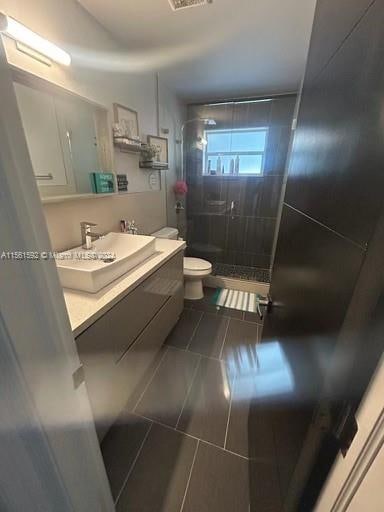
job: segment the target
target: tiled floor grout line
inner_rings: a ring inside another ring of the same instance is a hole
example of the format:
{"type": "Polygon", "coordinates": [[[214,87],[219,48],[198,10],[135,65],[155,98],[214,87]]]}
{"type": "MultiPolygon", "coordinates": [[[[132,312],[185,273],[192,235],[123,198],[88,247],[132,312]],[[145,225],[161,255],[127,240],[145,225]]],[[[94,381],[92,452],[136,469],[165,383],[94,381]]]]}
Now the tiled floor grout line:
{"type": "MultiPolygon", "coordinates": [[[[246,320],[243,316],[239,318],[239,317],[222,314],[217,313],[219,312],[214,313],[207,311],[203,313],[210,314],[231,320],[236,320],[256,325],[258,325],[262,326],[263,324],[261,320],[259,321],[246,320]]],[[[239,311],[245,314],[247,313],[251,313],[251,312],[239,310],[233,309],[235,308],[229,308],[235,311],[239,311]]],[[[195,309],[195,311],[201,311],[196,309],[195,309]]]]}
{"type": "Polygon", "coordinates": [[[182,512],[184,508],[185,503],[189,487],[196,459],[198,450],[200,443],[199,439],[196,444],[194,455],[191,466],[184,494],[180,509],[180,512],[182,512]]]}
{"type": "Polygon", "coordinates": [[[200,312],[200,317],[194,329],[187,345],[185,350],[188,350],[195,335],[201,322],[204,315],[204,312],[200,312]]]}
{"type": "Polygon", "coordinates": [[[275,429],[275,425],[273,419],[272,421],[272,434],[274,451],[275,459],[276,474],[278,483],[278,486],[280,498],[280,502],[283,503],[283,495],[282,482],[282,478],[280,464],[278,458],[278,453],[276,440],[275,429]]]}
{"type": "Polygon", "coordinates": [[[124,481],[119,493],[118,494],[115,501],[116,506],[122,494],[131,475],[142,450],[151,430],[153,425],[153,424],[152,420],[150,424],[142,442],[138,451],[135,457],[124,481]]]}
{"type": "Polygon", "coordinates": [[[228,362],[224,359],[220,359],[212,356],[208,356],[204,354],[198,353],[200,352],[193,351],[189,349],[178,347],[172,345],[168,345],[168,347],[173,349],[189,353],[190,354],[199,356],[202,358],[213,360],[222,363],[226,363],[224,364],[228,365],[228,362]]]}
{"type": "Polygon", "coordinates": [[[226,428],[224,443],[224,449],[226,449],[227,444],[227,440],[229,427],[231,414],[232,406],[233,396],[235,385],[236,380],[237,376],[236,373],[235,373],[232,380],[232,385],[230,399],[226,428]]]}
{"type": "MultiPolygon", "coordinates": [[[[220,308],[215,311],[209,310],[202,310],[195,308],[190,308],[194,311],[198,311],[202,313],[209,314],[214,315],[212,316],[217,316],[229,319],[233,319],[242,320],[242,318],[234,317],[232,316],[219,313],[220,309],[220,308]]],[[[239,310],[235,310],[232,308],[226,308],[228,309],[232,309],[235,311],[241,311],[239,310]]],[[[248,320],[247,322],[253,323],[257,323],[248,320]]]]}
{"type": "Polygon", "coordinates": [[[175,428],[177,430],[183,412],[188,399],[193,385],[202,359],[202,355],[199,355],[199,358],[191,380],[191,382],[188,388],[178,419],[175,428]]]}
{"type": "Polygon", "coordinates": [[[151,419],[150,417],[140,414],[136,412],[132,412],[133,415],[141,419],[143,419],[149,421],[153,423],[171,430],[176,430],[175,428],[171,426],[154,419],[151,419]]]}
{"type": "Polygon", "coordinates": [[[219,360],[222,360],[223,352],[227,336],[231,319],[229,319],[227,323],[227,324],[221,348],[219,356],[219,360]]]}
{"type": "Polygon", "coordinates": [[[233,455],[241,458],[248,461],[251,460],[245,456],[227,449],[223,447],[206,440],[197,437],[190,434],[186,432],[161,422],[157,420],[152,419],[148,416],[144,416],[135,412],[134,415],[142,419],[144,419],[153,423],[174,431],[185,436],[209,445],[214,447],[220,450],[233,455]]]}
{"type": "Polygon", "coordinates": [[[154,371],[151,377],[145,387],[139,398],[136,403],[132,411],[135,412],[137,408],[145,393],[149,387],[158,371],[160,366],[169,350],[169,346],[165,346],[164,353],[161,357],[159,362],[154,370],[154,371]]]}
{"type": "MultiPolygon", "coordinates": [[[[232,317],[233,320],[239,320],[245,323],[251,324],[259,326],[261,326],[264,324],[261,322],[252,321],[250,320],[240,319],[232,317]]],[[[244,313],[246,313],[245,311],[244,313]]]]}
{"type": "Polygon", "coordinates": [[[238,310],[234,308],[227,308],[234,311],[238,311],[242,313],[242,316],[239,318],[235,316],[226,315],[224,314],[220,314],[217,312],[204,311],[192,308],[191,307],[192,310],[207,314],[211,314],[215,316],[219,316],[230,320],[235,320],[242,321],[248,323],[257,325],[262,326],[263,324],[262,320],[254,321],[245,319],[245,314],[248,313],[253,313],[248,311],[238,310]]]}
{"type": "MultiPolygon", "coordinates": [[[[245,460],[249,461],[250,460],[249,458],[245,456],[227,449],[215,444],[210,442],[203,439],[199,439],[200,442],[209,445],[218,449],[225,452],[238,457],[245,460]]],[[[195,437],[188,434],[186,434],[193,438],[195,437]]],[[[185,432],[177,431],[183,433],[185,432]]],[[[199,438],[194,438],[197,439],[199,438]]]]}
{"type": "Polygon", "coordinates": [[[241,313],[241,317],[238,317],[219,313],[219,311],[224,308],[220,308],[220,306],[215,312],[202,310],[196,308],[190,307],[192,308],[184,308],[187,309],[197,311],[207,314],[211,314],[215,316],[222,316],[220,317],[236,320],[243,321],[247,323],[255,324],[259,325],[263,325],[263,321],[261,320],[254,321],[245,319],[245,315],[248,313],[252,313],[257,314],[256,312],[241,310],[234,308],[225,308],[233,311],[237,311],[241,313]]]}
{"type": "Polygon", "coordinates": [[[198,355],[202,357],[203,358],[215,361],[222,363],[226,363],[226,361],[224,360],[219,359],[212,356],[208,356],[204,354],[190,350],[187,351],[187,352],[194,355],[198,355]]]}

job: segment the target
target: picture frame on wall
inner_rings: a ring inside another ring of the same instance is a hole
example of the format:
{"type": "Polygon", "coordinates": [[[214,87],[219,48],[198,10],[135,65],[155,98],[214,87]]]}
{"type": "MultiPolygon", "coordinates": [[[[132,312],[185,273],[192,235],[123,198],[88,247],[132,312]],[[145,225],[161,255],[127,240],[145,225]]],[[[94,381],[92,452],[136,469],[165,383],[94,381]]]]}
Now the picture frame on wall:
{"type": "Polygon", "coordinates": [[[124,133],[124,137],[134,140],[139,140],[140,136],[138,114],[135,110],[120,104],[115,103],[113,104],[114,116],[114,121],[120,128],[124,133]]]}
{"type": "Polygon", "coordinates": [[[168,139],[166,138],[160,137],[158,136],[148,135],[148,144],[157,146],[159,148],[159,152],[155,158],[154,160],[156,164],[164,165],[168,166],[168,139]]]}

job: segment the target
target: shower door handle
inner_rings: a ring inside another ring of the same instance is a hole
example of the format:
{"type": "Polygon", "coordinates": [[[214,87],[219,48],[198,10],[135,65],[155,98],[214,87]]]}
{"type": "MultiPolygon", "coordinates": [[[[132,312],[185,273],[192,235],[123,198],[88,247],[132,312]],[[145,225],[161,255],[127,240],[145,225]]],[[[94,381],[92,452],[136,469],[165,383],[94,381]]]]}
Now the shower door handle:
{"type": "Polygon", "coordinates": [[[234,201],[231,201],[230,212],[232,220],[234,219],[234,215],[235,203],[234,201]]]}
{"type": "Polygon", "coordinates": [[[272,309],[273,305],[273,302],[271,297],[269,294],[265,297],[261,297],[258,302],[258,304],[266,307],[267,314],[268,313],[270,313],[272,309]]]}

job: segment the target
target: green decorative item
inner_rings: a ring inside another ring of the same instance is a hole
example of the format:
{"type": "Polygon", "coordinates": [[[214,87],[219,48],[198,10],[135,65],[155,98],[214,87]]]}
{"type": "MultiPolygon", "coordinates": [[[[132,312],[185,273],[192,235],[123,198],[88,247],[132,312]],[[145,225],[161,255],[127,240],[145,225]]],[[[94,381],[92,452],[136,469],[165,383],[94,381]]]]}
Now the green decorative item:
{"type": "Polygon", "coordinates": [[[92,191],[97,194],[111,193],[115,192],[115,182],[113,173],[109,173],[91,172],[90,175],[92,187],[92,191]]]}

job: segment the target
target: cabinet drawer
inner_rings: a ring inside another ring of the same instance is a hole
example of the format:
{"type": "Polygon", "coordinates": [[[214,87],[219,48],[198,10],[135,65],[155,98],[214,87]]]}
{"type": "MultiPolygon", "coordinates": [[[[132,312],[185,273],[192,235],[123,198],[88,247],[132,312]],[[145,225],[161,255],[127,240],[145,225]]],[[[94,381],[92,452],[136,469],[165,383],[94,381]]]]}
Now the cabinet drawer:
{"type": "Polygon", "coordinates": [[[111,335],[110,342],[117,361],[118,361],[168,299],[178,291],[182,285],[183,276],[182,265],[179,255],[177,255],[168,262],[143,282],[116,305],[109,313],[111,326],[111,335]]]}
{"type": "MultiPolygon", "coordinates": [[[[130,399],[139,397],[138,392],[142,392],[142,380],[146,372],[155,359],[163,343],[177,321],[182,311],[183,305],[183,290],[179,288],[179,292],[168,300],[154,318],[140,335],[132,346],[123,356],[116,366],[116,373],[114,379],[115,385],[112,399],[118,415],[130,399]]],[[[104,423],[104,429],[97,428],[99,437],[104,435],[106,426],[104,423]]]]}
{"type": "Polygon", "coordinates": [[[108,315],[105,315],[92,325],[83,333],[76,340],[79,357],[83,365],[86,385],[95,423],[99,426],[110,424],[110,419],[116,416],[116,405],[113,400],[113,390],[114,386],[113,381],[115,376],[116,366],[115,361],[116,355],[108,348],[108,340],[110,337],[110,331],[108,315]]]}
{"type": "Polygon", "coordinates": [[[148,278],[79,336],[76,339],[79,356],[84,366],[85,380],[92,409],[100,440],[118,416],[128,399],[134,392],[142,376],[155,357],[157,352],[180,315],[183,307],[183,254],[178,254],[148,278]]]}

